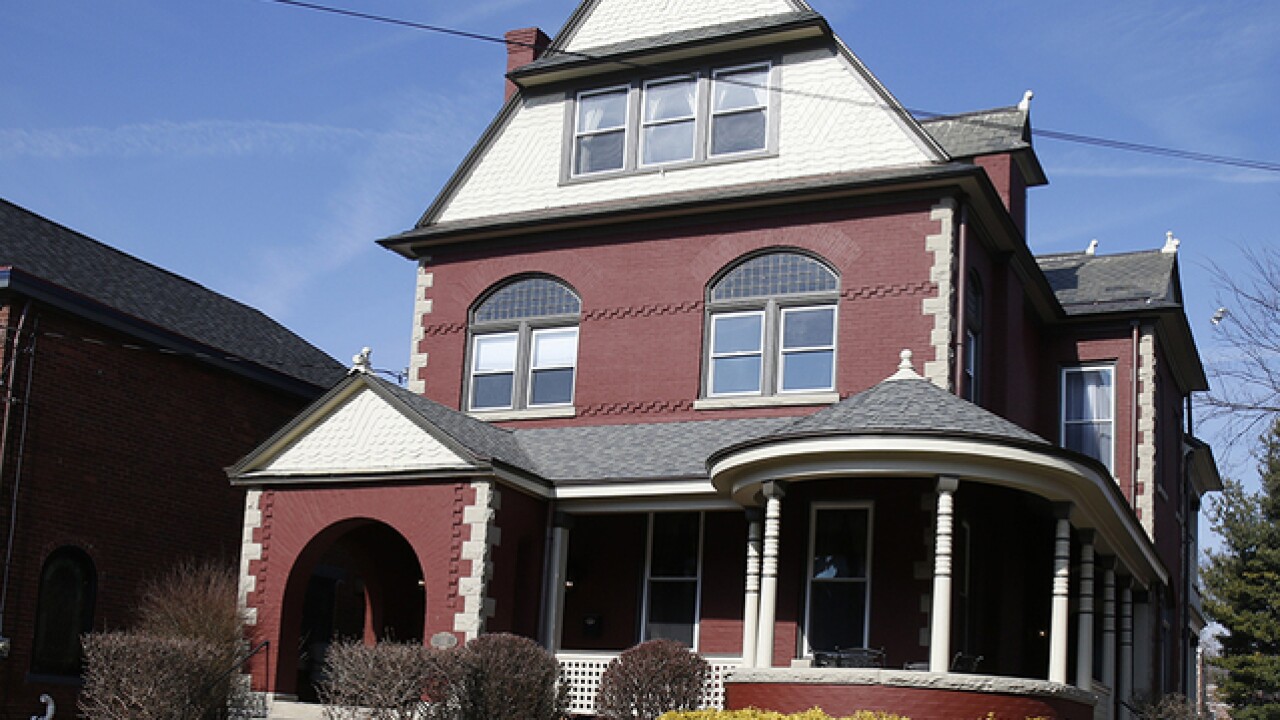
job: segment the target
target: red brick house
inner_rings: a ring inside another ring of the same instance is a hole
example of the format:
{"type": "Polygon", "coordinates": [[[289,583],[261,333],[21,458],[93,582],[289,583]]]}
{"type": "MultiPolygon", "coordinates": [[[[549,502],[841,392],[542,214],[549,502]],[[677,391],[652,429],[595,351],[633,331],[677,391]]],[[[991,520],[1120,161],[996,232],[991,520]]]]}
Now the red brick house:
{"type": "Polygon", "coordinates": [[[505,631],[536,637],[560,655],[578,712],[592,712],[594,685],[611,656],[647,638],[679,638],[709,658],[718,671],[707,701],[780,710],[882,708],[922,719],[965,716],[1123,717],[1135,697],[1189,690],[1196,633],[1202,625],[1193,571],[1199,497],[1219,485],[1210,450],[1192,434],[1189,395],[1207,384],[1183,311],[1175,241],[1151,252],[1106,256],[1088,252],[1033,258],[1024,236],[1026,189],[1047,183],[1030,141],[1029,97],[1017,106],[920,122],[904,109],[802,0],[586,0],[552,42],[535,30],[512,33],[506,105],[415,228],[381,243],[419,264],[413,366],[409,391],[356,372],[229,472],[248,491],[243,593],[257,630],[274,644],[253,670],[259,690],[308,700],[314,664],[333,635],[407,638],[505,631]]]}
{"type": "Polygon", "coordinates": [[[58,704],[58,717],[73,716],[80,679],[80,632],[130,626],[140,585],[159,571],[187,558],[236,562],[243,509],[243,490],[228,487],[222,470],[344,375],[336,361],[257,311],[9,203],[0,200],[0,325],[4,334],[0,398],[0,556],[0,717],[25,719],[45,712],[39,696],[49,694],[58,704]]]}

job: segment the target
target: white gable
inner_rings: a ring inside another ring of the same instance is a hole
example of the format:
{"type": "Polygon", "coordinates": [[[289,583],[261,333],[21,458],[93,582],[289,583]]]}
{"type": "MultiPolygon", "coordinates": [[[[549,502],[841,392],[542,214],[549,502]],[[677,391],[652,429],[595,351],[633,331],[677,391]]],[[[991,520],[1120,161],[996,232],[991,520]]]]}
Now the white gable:
{"type": "Polygon", "coordinates": [[[795,11],[796,7],[786,0],[600,0],[574,32],[565,48],[570,51],[579,51],[645,37],[795,11]]]}
{"type": "MultiPolygon", "coordinates": [[[[565,183],[561,174],[570,142],[565,123],[572,122],[564,95],[530,97],[513,112],[437,210],[433,222],[446,222],[620,200],[840,173],[926,165],[937,161],[939,156],[920,136],[914,125],[855,62],[835,48],[785,55],[775,77],[778,88],[773,121],[777,128],[777,154],[736,161],[672,166],[663,172],[620,174],[612,177],[565,183]]],[[[630,4],[605,1],[600,10],[630,4]]],[[[643,0],[635,5],[664,4],[656,0],[643,0]]],[[[744,4],[759,5],[766,0],[750,0],[744,4]]],[[[672,5],[695,6],[700,3],[680,2],[672,5]]]]}
{"type": "Polygon", "coordinates": [[[254,474],[283,475],[311,475],[469,468],[469,463],[368,388],[361,388],[287,445],[264,465],[253,469],[254,474]]]}

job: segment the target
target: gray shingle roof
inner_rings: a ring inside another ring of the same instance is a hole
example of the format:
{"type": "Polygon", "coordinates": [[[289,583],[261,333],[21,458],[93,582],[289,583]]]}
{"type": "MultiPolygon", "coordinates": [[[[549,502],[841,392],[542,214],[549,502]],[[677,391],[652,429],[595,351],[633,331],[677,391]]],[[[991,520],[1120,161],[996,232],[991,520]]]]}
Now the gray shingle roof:
{"type": "Polygon", "coordinates": [[[1176,253],[1149,251],[1102,256],[1077,253],[1041,256],[1036,260],[1067,315],[1173,308],[1181,307],[1176,274],[1176,253]]]}
{"type": "Polygon", "coordinates": [[[921,120],[922,127],[955,159],[1030,148],[1028,113],[1017,106],[921,120]]]}
{"type": "Polygon", "coordinates": [[[6,201],[0,199],[0,265],[59,287],[82,299],[123,316],[125,323],[175,336],[218,353],[238,358],[308,384],[327,388],[345,372],[341,364],[261,312],[179,276],[110,247],[6,201]]]}
{"type": "Polygon", "coordinates": [[[826,434],[890,433],[894,432],[955,434],[1047,444],[1045,440],[1012,422],[958,397],[922,378],[888,380],[807,417],[795,420],[775,430],[771,436],[777,438],[797,435],[826,434]]]}

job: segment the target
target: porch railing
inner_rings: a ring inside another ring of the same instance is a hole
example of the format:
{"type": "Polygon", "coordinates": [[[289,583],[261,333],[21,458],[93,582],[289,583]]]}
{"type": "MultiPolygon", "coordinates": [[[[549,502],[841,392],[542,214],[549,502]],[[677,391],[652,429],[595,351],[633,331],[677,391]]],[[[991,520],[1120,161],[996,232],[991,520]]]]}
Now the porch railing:
{"type": "MultiPolygon", "coordinates": [[[[602,676],[609,663],[620,653],[612,652],[561,652],[555,654],[562,670],[562,681],[568,685],[569,709],[572,714],[594,714],[596,710],[596,696],[602,676]]],[[[719,656],[705,656],[711,669],[703,689],[701,707],[722,709],[724,705],[724,678],[728,670],[741,666],[741,659],[737,657],[719,656]]]]}

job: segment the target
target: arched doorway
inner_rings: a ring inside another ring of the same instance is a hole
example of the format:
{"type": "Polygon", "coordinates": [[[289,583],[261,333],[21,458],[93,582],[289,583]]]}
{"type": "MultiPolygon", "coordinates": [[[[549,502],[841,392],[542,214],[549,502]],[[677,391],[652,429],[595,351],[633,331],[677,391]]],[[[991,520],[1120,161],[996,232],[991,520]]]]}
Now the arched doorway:
{"type": "Polygon", "coordinates": [[[426,603],[422,567],[412,547],[400,533],[385,524],[371,520],[353,520],[334,525],[317,535],[300,555],[289,577],[282,618],[278,686],[284,692],[294,691],[300,701],[316,701],[316,684],[320,678],[327,649],[336,640],[362,639],[366,644],[385,639],[422,642],[426,603]]]}

